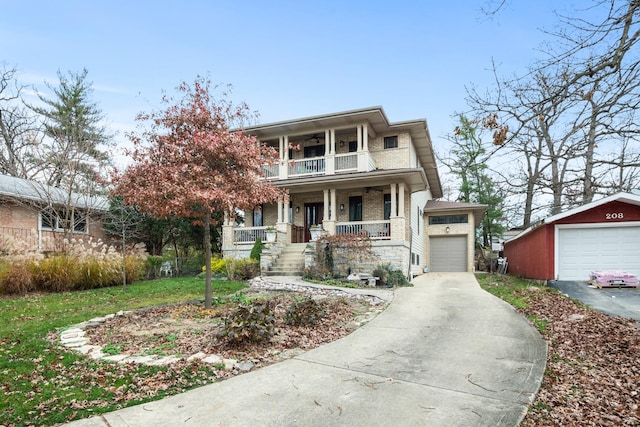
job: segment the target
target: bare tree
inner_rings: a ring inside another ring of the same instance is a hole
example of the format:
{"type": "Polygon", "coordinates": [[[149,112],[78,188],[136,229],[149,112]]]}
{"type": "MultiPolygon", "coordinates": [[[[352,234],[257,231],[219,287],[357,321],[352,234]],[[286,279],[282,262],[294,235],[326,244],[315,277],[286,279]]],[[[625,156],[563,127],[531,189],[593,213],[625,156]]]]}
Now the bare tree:
{"type": "Polygon", "coordinates": [[[0,73],[0,173],[22,178],[32,178],[37,172],[36,166],[37,162],[33,154],[34,148],[38,146],[41,136],[36,119],[22,103],[20,98],[23,87],[18,83],[15,68],[5,67],[0,73]]]}
{"type": "Polygon", "coordinates": [[[634,140],[640,132],[640,127],[635,119],[640,97],[640,66],[635,48],[640,34],[640,1],[599,0],[593,2],[588,12],[602,12],[602,18],[596,23],[574,16],[560,16],[564,26],[552,34],[554,43],[545,46],[546,57],[535,64],[525,76],[507,79],[499,77],[495,65],[496,89],[481,95],[475,89],[468,89],[469,104],[476,115],[496,114],[503,129],[508,128],[508,134],[496,142],[502,155],[510,154],[515,158],[525,158],[519,162],[525,167],[518,174],[516,190],[524,194],[524,224],[529,225],[537,199],[544,199],[547,193],[551,198],[551,213],[557,213],[568,207],[590,202],[597,194],[608,194],[614,186],[611,173],[613,169],[624,172],[617,175],[615,188],[629,188],[634,182],[623,182],[637,176],[633,165],[622,163],[635,160],[634,140]]]}

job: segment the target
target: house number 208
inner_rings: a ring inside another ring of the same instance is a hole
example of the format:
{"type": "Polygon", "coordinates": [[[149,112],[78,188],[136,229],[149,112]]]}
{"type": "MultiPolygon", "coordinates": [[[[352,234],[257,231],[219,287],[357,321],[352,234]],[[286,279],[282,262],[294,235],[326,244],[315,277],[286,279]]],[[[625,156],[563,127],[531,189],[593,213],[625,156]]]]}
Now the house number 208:
{"type": "Polygon", "coordinates": [[[622,219],[624,216],[622,212],[618,213],[606,213],[605,216],[607,220],[616,219],[622,219]]]}

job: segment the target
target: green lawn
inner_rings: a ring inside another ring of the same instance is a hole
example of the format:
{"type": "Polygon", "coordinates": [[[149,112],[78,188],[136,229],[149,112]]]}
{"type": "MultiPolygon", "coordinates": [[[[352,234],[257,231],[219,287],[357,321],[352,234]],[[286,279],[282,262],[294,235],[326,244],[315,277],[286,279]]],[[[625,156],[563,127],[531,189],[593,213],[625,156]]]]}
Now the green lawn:
{"type": "MultiPolygon", "coordinates": [[[[171,278],[138,283],[128,286],[126,292],[119,287],[58,294],[42,294],[0,299],[0,410],[0,425],[50,425],[115,409],[148,400],[152,400],[212,381],[216,373],[204,366],[187,370],[168,367],[131,366],[95,361],[90,358],[67,351],[51,343],[46,336],[51,332],[96,317],[120,311],[204,298],[204,281],[193,278],[171,278]],[[159,376],[166,379],[165,384],[171,384],[165,390],[149,385],[159,376]],[[133,400],[126,399],[128,389],[137,391],[133,400]],[[144,387],[148,387],[148,393],[139,393],[144,387]]],[[[213,281],[214,297],[233,293],[247,285],[243,282],[213,281]]]]}

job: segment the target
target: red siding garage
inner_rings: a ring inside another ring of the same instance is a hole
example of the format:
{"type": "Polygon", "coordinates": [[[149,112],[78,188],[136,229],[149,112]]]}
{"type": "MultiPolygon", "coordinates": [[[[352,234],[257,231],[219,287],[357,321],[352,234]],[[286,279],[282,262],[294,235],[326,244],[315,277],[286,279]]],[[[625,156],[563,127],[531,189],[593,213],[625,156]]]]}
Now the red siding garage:
{"type": "Polygon", "coordinates": [[[538,225],[531,227],[505,243],[504,254],[508,261],[508,271],[513,274],[528,278],[550,280],[588,280],[590,272],[594,270],[619,270],[640,275],[640,195],[620,193],[548,218],[538,225]]]}

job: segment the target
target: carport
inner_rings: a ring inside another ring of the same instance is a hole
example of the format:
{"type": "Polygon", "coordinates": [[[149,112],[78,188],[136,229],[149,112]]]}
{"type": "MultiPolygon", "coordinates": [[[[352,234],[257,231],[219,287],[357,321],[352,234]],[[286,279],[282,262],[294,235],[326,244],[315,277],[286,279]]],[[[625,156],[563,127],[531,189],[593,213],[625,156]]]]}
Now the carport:
{"type": "Polygon", "coordinates": [[[591,270],[617,270],[640,275],[640,196],[635,194],[619,193],[557,215],[552,216],[525,230],[513,239],[505,242],[504,253],[508,260],[510,273],[533,279],[558,280],[588,280],[591,270]]]}

